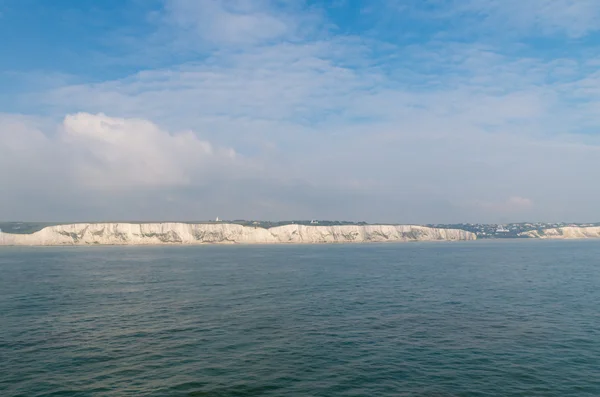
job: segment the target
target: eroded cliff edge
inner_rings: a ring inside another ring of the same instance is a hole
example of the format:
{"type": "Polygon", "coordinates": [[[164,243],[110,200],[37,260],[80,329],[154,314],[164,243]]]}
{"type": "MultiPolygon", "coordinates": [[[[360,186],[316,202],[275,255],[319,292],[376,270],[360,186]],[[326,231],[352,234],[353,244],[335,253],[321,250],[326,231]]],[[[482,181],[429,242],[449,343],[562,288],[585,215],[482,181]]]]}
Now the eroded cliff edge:
{"type": "Polygon", "coordinates": [[[533,238],[550,239],[573,239],[596,238],[600,238],[600,227],[561,227],[559,228],[552,228],[525,232],[520,234],[520,236],[533,238]]]}
{"type": "Polygon", "coordinates": [[[267,229],[226,223],[218,224],[154,223],[137,224],[127,223],[82,223],[75,224],[51,226],[31,234],[18,234],[0,233],[0,245],[50,246],[63,245],[118,245],[195,244],[222,243],[257,244],[280,243],[321,243],[419,241],[443,241],[476,240],[476,234],[462,230],[434,228],[410,225],[354,225],[332,226],[311,226],[291,224],[267,229]]]}

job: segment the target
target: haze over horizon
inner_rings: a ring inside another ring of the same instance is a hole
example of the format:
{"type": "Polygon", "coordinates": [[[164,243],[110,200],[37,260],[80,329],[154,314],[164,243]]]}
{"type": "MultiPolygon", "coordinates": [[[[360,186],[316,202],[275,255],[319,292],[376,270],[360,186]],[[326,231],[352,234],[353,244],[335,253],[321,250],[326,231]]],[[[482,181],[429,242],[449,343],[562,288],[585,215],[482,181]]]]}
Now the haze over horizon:
{"type": "Polygon", "coordinates": [[[353,1],[187,0],[130,0],[82,1],[0,0],[0,86],[0,220],[71,222],[97,219],[150,221],[212,219],[323,219],[394,223],[502,223],[526,221],[595,222],[599,220],[600,118],[600,2],[592,0],[404,0],[353,1]]]}

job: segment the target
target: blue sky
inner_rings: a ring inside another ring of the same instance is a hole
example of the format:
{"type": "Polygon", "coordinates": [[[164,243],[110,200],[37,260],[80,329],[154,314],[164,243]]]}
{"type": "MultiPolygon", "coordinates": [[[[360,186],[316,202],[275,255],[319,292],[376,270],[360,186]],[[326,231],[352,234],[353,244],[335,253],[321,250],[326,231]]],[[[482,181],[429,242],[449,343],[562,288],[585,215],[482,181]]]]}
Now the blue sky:
{"type": "Polygon", "coordinates": [[[410,223],[457,222],[501,222],[531,220],[598,221],[600,189],[595,182],[600,156],[598,133],[600,108],[600,2],[589,0],[379,0],[375,1],[175,0],[83,1],[0,0],[0,130],[0,185],[4,187],[0,200],[0,218],[50,220],[259,218],[264,219],[342,219],[410,223]]]}

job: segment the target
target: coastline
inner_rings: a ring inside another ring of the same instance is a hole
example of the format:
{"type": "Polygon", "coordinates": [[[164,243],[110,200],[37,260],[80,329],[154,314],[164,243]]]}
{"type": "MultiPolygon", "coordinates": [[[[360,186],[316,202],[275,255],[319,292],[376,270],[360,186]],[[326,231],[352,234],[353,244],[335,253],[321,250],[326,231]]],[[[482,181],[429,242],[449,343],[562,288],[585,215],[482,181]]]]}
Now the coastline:
{"type": "Polygon", "coordinates": [[[96,223],[90,224],[83,223],[51,226],[31,234],[22,234],[0,233],[0,246],[49,246],[146,245],[194,245],[217,244],[309,244],[432,241],[465,241],[477,239],[475,234],[463,230],[449,229],[439,229],[414,225],[357,225],[311,226],[293,224],[274,227],[268,229],[227,223],[215,224],[151,223],[144,224],[118,223],[96,223]]]}
{"type": "Polygon", "coordinates": [[[85,223],[59,224],[45,227],[33,233],[12,233],[0,232],[0,246],[152,246],[239,245],[281,245],[391,243],[428,241],[444,242],[466,241],[533,240],[589,240],[600,239],[600,227],[573,227],[553,228],[524,232],[515,237],[489,238],[478,238],[475,233],[461,229],[439,228],[417,225],[369,224],[321,225],[289,224],[265,228],[225,222],[197,223],[171,222],[144,223],[85,223]]]}

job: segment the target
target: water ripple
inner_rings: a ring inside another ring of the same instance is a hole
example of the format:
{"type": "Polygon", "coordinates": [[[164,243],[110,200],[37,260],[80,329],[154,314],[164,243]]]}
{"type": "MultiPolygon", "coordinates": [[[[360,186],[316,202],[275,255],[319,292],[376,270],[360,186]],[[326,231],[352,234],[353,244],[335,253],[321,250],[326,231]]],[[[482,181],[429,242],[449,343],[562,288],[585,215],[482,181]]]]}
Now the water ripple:
{"type": "Polygon", "coordinates": [[[600,252],[600,243],[584,241],[563,242],[516,241],[437,244],[215,247],[124,247],[0,249],[0,396],[409,396],[432,397],[486,396],[600,396],[600,268],[596,265],[600,252]]]}

